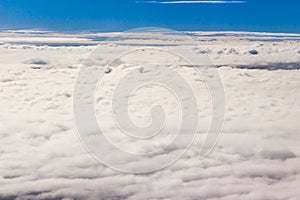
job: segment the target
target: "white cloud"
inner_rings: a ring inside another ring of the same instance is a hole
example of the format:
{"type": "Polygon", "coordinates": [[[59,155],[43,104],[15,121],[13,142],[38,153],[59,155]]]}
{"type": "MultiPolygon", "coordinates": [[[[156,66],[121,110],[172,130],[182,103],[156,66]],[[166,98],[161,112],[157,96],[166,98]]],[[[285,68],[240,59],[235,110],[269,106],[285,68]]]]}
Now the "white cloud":
{"type": "MultiPolygon", "coordinates": [[[[93,47],[88,46],[70,47],[52,47],[18,44],[0,45],[1,60],[0,65],[0,164],[0,199],[176,199],[245,200],[282,199],[296,200],[300,195],[299,187],[300,183],[299,112],[300,87],[300,70],[254,70],[225,67],[219,69],[224,83],[227,97],[226,120],[223,135],[214,152],[204,160],[199,159],[199,146],[196,145],[171,167],[154,173],[138,175],[119,173],[97,162],[86,152],[73,129],[72,98],[64,95],[66,91],[72,94],[80,60],[88,56],[93,47]],[[54,67],[50,68],[32,69],[31,65],[40,64],[46,59],[54,67]]],[[[230,65],[240,63],[250,66],[261,61],[277,63],[297,61],[298,43],[268,42],[231,39],[225,35],[221,37],[201,37],[208,40],[218,38],[206,46],[207,52],[219,64],[230,65]],[[258,49],[260,53],[256,58],[247,53],[250,47],[258,49]],[[231,53],[219,54],[220,50],[231,53]],[[231,48],[235,49],[236,53],[232,53],[231,48]]],[[[110,55],[113,49],[128,50],[128,45],[124,46],[102,46],[101,51],[110,55]]],[[[180,67],[190,76],[191,80],[196,80],[189,68],[180,67]]],[[[208,111],[204,108],[200,114],[205,117],[208,111]]],[[[141,143],[137,144],[136,148],[144,148],[141,143]]],[[[244,38],[257,37],[253,34],[244,38]]],[[[111,135],[116,131],[112,127],[111,135]]],[[[117,70],[113,70],[109,77],[117,70]]],[[[201,33],[206,35],[211,33],[201,33]]],[[[100,55],[105,57],[105,53],[100,55]]]]}
{"type": "Polygon", "coordinates": [[[192,1],[144,1],[144,3],[148,3],[165,4],[237,4],[246,3],[246,1],[227,1],[211,0],[202,0],[204,1],[198,0],[199,1],[195,0],[190,0],[192,1]]]}

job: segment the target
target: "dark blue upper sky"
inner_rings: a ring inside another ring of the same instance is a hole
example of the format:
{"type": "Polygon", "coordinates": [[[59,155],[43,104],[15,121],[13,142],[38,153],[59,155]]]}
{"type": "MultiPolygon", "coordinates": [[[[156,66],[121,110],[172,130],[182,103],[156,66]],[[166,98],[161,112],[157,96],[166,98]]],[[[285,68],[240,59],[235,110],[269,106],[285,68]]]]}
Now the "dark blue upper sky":
{"type": "Polygon", "coordinates": [[[197,30],[201,31],[214,30],[232,30],[255,31],[282,32],[295,32],[300,33],[300,0],[246,0],[246,3],[224,4],[170,4],[148,3],[140,3],[143,1],[128,0],[43,0],[0,0],[0,29],[36,28],[65,31],[85,30],[112,31],[121,31],[133,28],[149,26],[162,27],[178,30],[197,30]]]}

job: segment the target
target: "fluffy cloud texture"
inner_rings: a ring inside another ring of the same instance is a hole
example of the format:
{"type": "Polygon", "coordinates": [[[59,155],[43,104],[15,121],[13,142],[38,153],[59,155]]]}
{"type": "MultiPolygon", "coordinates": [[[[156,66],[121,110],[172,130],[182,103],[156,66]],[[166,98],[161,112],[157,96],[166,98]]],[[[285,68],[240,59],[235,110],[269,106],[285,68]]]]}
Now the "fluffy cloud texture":
{"type": "MultiPolygon", "coordinates": [[[[199,151],[204,135],[200,130],[195,142],[185,155],[171,166],[162,170],[148,174],[130,174],[118,172],[103,165],[93,158],[82,145],[74,127],[72,102],[74,86],[82,61],[86,59],[95,48],[84,43],[93,44],[92,35],[83,35],[88,39],[76,40],[76,45],[69,41],[63,44],[50,46],[35,43],[25,44],[21,37],[12,45],[14,38],[8,39],[8,35],[17,33],[2,33],[0,49],[0,123],[0,199],[204,199],[217,200],[252,199],[263,200],[270,199],[295,200],[299,198],[300,172],[299,122],[300,114],[300,72],[296,67],[286,70],[285,66],[300,63],[299,41],[293,39],[296,35],[279,35],[280,41],[273,42],[275,35],[267,35],[243,33],[220,34],[210,33],[192,33],[194,37],[202,44],[203,49],[196,49],[200,55],[208,54],[219,67],[218,71],[223,81],[226,95],[226,115],[222,137],[212,153],[204,159],[199,159],[199,151]],[[250,50],[256,50],[259,54],[251,55],[250,50]],[[259,65],[260,69],[251,69],[255,65],[259,65]]],[[[99,113],[105,104],[105,92],[110,92],[110,83],[94,97],[100,105],[94,109],[99,113]]],[[[110,56],[109,52],[116,48],[121,51],[131,47],[124,45],[99,46],[104,53],[100,60],[110,56]]],[[[181,71],[196,83],[202,81],[192,74],[188,66],[182,66],[181,71]]],[[[200,106],[202,119],[205,125],[210,111],[204,105],[200,106]]],[[[119,71],[112,69],[107,75],[109,80],[115,80],[110,76],[119,71]]],[[[115,130],[107,123],[106,127],[114,137],[115,130]]],[[[143,144],[138,143],[135,150],[143,150],[143,144]]],[[[120,63],[126,68],[126,61],[121,59],[120,63]]],[[[211,101],[204,95],[203,102],[211,101]]],[[[162,142],[157,141],[152,144],[159,146],[162,142]]],[[[102,111],[106,113],[107,105],[102,111]]],[[[140,110],[133,107],[133,111],[140,110]]]]}

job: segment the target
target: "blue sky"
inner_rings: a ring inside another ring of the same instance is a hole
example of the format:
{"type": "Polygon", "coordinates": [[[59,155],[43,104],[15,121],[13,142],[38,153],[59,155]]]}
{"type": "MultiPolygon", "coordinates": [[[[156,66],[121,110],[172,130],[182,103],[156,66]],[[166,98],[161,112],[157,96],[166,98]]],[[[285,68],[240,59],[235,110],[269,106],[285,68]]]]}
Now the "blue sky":
{"type": "Polygon", "coordinates": [[[300,33],[300,0],[246,0],[246,2],[234,2],[228,3],[220,2],[216,3],[202,2],[196,2],[190,3],[185,1],[174,3],[167,0],[154,1],[117,0],[31,0],[0,0],[0,29],[37,28],[64,31],[89,31],[93,30],[102,31],[121,31],[133,28],[149,26],[162,27],[178,30],[197,30],[201,31],[220,30],[266,31],[271,32],[293,32],[300,33]]]}

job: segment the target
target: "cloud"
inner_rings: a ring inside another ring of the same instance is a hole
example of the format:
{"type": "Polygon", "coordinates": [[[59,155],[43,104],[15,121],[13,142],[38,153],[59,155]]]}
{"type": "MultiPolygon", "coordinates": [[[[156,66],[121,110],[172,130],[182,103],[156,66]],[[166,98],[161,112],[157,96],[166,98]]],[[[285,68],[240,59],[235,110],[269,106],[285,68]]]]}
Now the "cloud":
{"type": "MultiPolygon", "coordinates": [[[[0,164],[0,199],[153,199],[199,199],[220,200],[299,199],[300,171],[299,124],[299,96],[300,70],[279,70],[269,71],[265,69],[255,70],[224,67],[219,68],[224,84],[228,101],[226,114],[227,118],[224,128],[224,133],[214,152],[205,159],[199,159],[199,145],[195,144],[172,167],[150,174],[127,174],[117,172],[97,162],[87,153],[77,137],[74,127],[72,104],[72,98],[67,98],[74,88],[75,78],[78,72],[76,63],[85,58],[95,48],[88,46],[71,46],[45,47],[31,44],[30,48],[23,48],[24,44],[0,44],[1,60],[0,80],[7,80],[0,83],[0,164]],[[55,67],[48,70],[34,70],[29,67],[42,61],[49,63],[55,67]],[[24,64],[24,60],[28,60],[30,64],[24,64]]],[[[276,46],[259,40],[246,43],[236,36],[232,41],[229,36],[224,36],[209,44],[205,53],[199,50],[199,54],[209,54],[214,58],[218,57],[217,62],[228,62],[230,66],[243,61],[249,66],[263,58],[273,63],[286,61],[290,63],[298,59],[295,49],[298,49],[298,43],[276,43],[276,46]],[[250,46],[256,47],[261,53],[256,58],[246,53],[250,46]],[[225,54],[216,54],[222,50],[225,54]],[[232,48],[240,54],[235,54],[232,48]]],[[[129,45],[111,46],[99,46],[101,54],[94,63],[87,63],[87,67],[102,63],[101,58],[112,55],[113,49],[130,50],[129,45]]],[[[106,95],[113,86],[113,81],[118,70],[114,70],[106,76],[110,81],[104,89],[103,95],[106,95]]],[[[197,81],[192,68],[177,67],[192,80],[197,81]]],[[[146,146],[142,143],[130,141],[122,144],[143,150],[146,146]]],[[[200,105],[201,115],[208,116],[209,112],[205,105],[209,98],[200,105]]],[[[109,106],[95,107],[96,112],[108,112],[109,106]]],[[[119,136],[118,132],[108,124],[109,134],[119,136]]],[[[167,138],[162,137],[155,145],[163,144],[167,138]]],[[[180,61],[172,60],[175,66],[180,61]]],[[[209,40],[216,36],[205,36],[209,40]]],[[[102,95],[103,99],[97,105],[106,101],[102,95]]],[[[199,133],[199,144],[202,137],[199,133]]],[[[200,96],[204,96],[200,89],[200,96]]],[[[257,33],[251,35],[252,39],[257,33]]],[[[197,33],[205,35],[209,33],[197,33]]]]}
{"type": "Polygon", "coordinates": [[[237,4],[246,3],[246,1],[223,1],[215,0],[217,1],[213,0],[194,0],[190,1],[145,1],[142,3],[148,3],[165,4],[237,4]]]}

